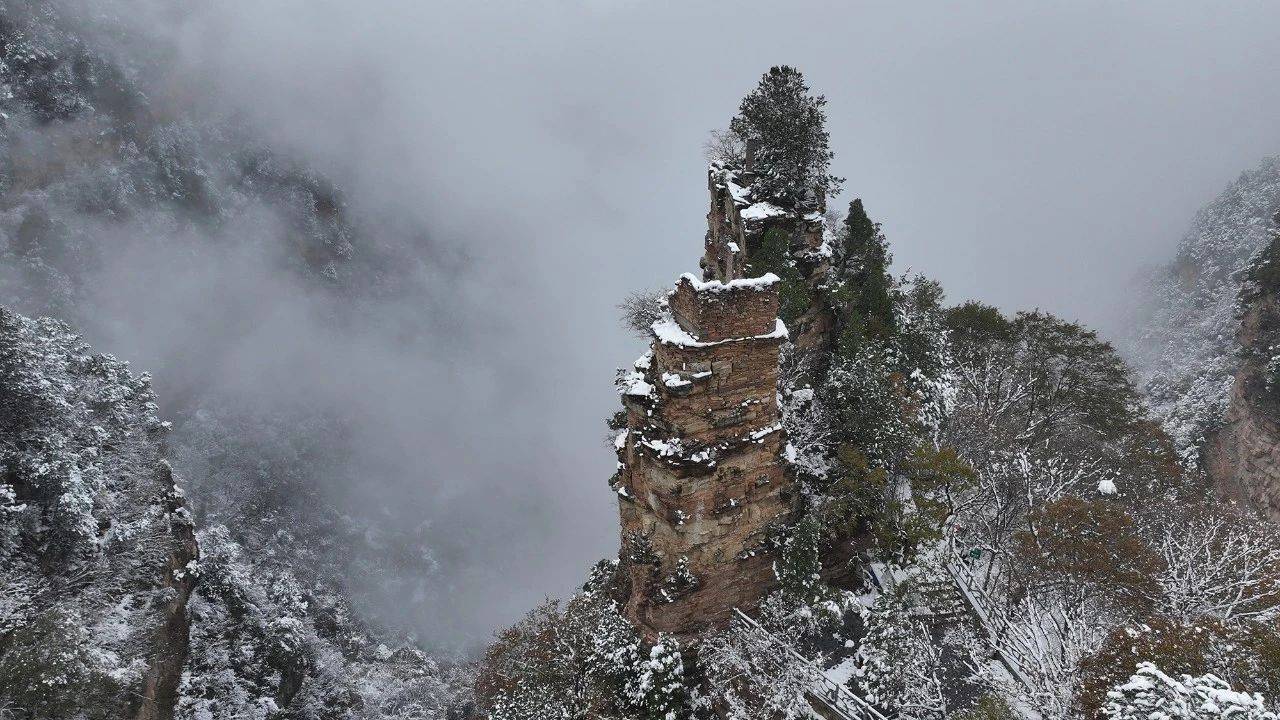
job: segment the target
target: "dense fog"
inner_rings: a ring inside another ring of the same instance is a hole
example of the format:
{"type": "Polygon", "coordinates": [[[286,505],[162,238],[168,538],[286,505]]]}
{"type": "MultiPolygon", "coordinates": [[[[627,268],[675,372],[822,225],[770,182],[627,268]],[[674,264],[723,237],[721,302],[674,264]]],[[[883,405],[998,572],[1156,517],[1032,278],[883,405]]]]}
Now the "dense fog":
{"type": "MultiPolygon", "coordinates": [[[[617,323],[615,304],[631,290],[660,286],[697,267],[707,203],[702,147],[709,130],[726,125],[741,97],[770,64],[796,64],[826,97],[836,173],[848,179],[836,206],[860,196],[891,242],[898,273],[910,268],[941,280],[951,301],[979,298],[1007,309],[1038,307],[1118,334],[1141,275],[1167,260],[1194,211],[1241,171],[1280,149],[1273,122],[1280,113],[1280,55],[1273,46],[1280,6],[1261,4],[1235,9],[1083,3],[1049,9],[1015,2],[983,9],[866,9],[842,3],[510,3],[280,0],[266,3],[90,3],[160,49],[161,68],[143,71],[154,105],[228,118],[341,188],[353,227],[351,255],[380,258],[344,281],[384,283],[379,292],[322,290],[291,267],[279,206],[249,203],[206,235],[145,212],[108,226],[62,217],[113,249],[94,267],[76,318],[90,342],[154,373],[163,414],[176,419],[231,406],[282,417],[273,433],[310,432],[298,419],[314,412],[341,419],[341,437],[326,438],[332,462],[308,468],[307,480],[352,514],[384,513],[377,522],[421,529],[434,555],[413,596],[363,587],[379,609],[434,642],[472,644],[547,596],[570,591],[593,561],[616,551],[616,506],[606,482],[615,465],[602,422],[618,406],[611,377],[642,349],[617,323]]],[[[217,157],[219,140],[202,136],[191,152],[217,157]]],[[[126,51],[110,33],[98,39],[106,50],[126,51]]]]}

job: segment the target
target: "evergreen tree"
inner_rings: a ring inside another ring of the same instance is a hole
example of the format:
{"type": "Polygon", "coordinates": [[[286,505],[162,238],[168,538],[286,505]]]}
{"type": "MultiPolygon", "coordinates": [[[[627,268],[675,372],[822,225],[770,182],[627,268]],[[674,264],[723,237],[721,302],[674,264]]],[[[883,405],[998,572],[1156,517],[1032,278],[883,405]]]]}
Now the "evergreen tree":
{"type": "Polygon", "coordinates": [[[865,338],[884,338],[895,332],[893,282],[888,270],[891,259],[886,240],[880,230],[880,225],[869,218],[860,199],[853,199],[844,222],[837,275],[837,288],[834,299],[841,328],[838,342],[841,350],[849,351],[865,338]]]}
{"type": "Polygon", "coordinates": [[[779,290],[779,317],[790,327],[795,325],[803,314],[808,311],[813,301],[813,294],[803,275],[790,254],[791,235],[781,228],[773,227],[764,232],[758,244],[753,247],[748,265],[748,275],[754,277],[762,276],[767,273],[775,273],[782,281],[779,290]]]}
{"type": "Polygon", "coordinates": [[[792,207],[817,207],[823,204],[821,198],[838,193],[842,179],[829,174],[829,165],[833,155],[829,147],[829,135],[825,127],[825,96],[811,96],[800,71],[790,66],[775,66],[763,75],[757,87],[742,100],[738,115],[731,121],[730,130],[749,150],[748,155],[752,162],[751,170],[758,175],[753,187],[762,195],[792,207]]]}
{"type": "Polygon", "coordinates": [[[857,652],[857,683],[864,697],[890,716],[904,720],[943,720],[945,710],[938,650],[932,643],[926,628],[911,616],[909,607],[902,597],[891,594],[881,596],[863,613],[866,633],[857,652]]]}
{"type": "Polygon", "coordinates": [[[626,689],[630,699],[630,714],[637,720],[669,720],[689,716],[691,700],[684,676],[684,660],[678,643],[673,639],[664,635],[649,649],[647,658],[639,658],[631,669],[626,689]]]}
{"type": "Polygon", "coordinates": [[[1142,662],[1131,677],[1108,694],[1108,702],[1102,712],[1106,717],[1118,720],[1146,720],[1152,718],[1172,720],[1208,720],[1212,718],[1238,718],[1242,720],[1276,720],[1277,714],[1269,710],[1262,695],[1235,690],[1225,681],[1212,673],[1196,677],[1185,674],[1177,678],[1164,673],[1154,663],[1142,662]]]}
{"type": "Polygon", "coordinates": [[[791,600],[803,604],[811,604],[822,600],[825,588],[821,578],[820,541],[823,528],[820,518],[814,514],[807,514],[794,525],[783,542],[780,561],[775,565],[775,573],[783,590],[791,600]]]}
{"type": "Polygon", "coordinates": [[[855,346],[855,351],[838,358],[831,368],[821,392],[824,401],[832,413],[831,438],[837,445],[852,448],[872,467],[892,467],[898,459],[905,457],[917,443],[917,432],[911,417],[909,403],[911,398],[903,376],[896,369],[894,348],[883,342],[877,341],[855,346]]]}
{"type": "Polygon", "coordinates": [[[646,644],[620,612],[617,602],[619,576],[617,562],[600,562],[582,589],[562,609],[557,601],[548,601],[514,626],[500,632],[479,666],[475,689],[480,706],[492,720],[531,720],[543,718],[599,718],[603,720],[672,720],[690,716],[688,707],[692,700],[685,678],[685,661],[678,641],[662,634],[653,645],[646,644]]]}

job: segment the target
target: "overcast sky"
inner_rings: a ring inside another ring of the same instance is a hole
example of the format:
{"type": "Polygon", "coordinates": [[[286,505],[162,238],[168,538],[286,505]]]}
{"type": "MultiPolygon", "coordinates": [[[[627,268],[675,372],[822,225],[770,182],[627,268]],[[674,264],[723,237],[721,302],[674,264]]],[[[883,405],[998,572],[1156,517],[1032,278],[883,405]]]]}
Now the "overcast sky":
{"type": "Polygon", "coordinates": [[[707,204],[702,146],[709,129],[726,126],[740,99],[772,63],[797,65],[815,91],[826,95],[836,174],[848,177],[839,205],[859,196],[887,233],[899,273],[909,267],[941,280],[953,302],[979,298],[1009,310],[1038,307],[1115,332],[1139,271],[1167,259],[1192,214],[1240,172],[1280,149],[1280,4],[985,3],[982,10],[941,3],[659,2],[422,2],[415,0],[224,0],[193,9],[178,33],[196,92],[240,108],[278,142],[293,147],[340,178],[355,199],[425,221],[437,243],[465,248],[476,260],[468,291],[481,313],[473,353],[479,379],[496,373],[501,402],[460,413],[456,468],[503,467],[502,477],[461,477],[458,482],[523,484],[533,488],[528,508],[476,506],[466,521],[480,537],[511,538],[509,585],[473,586],[477,628],[505,622],[545,594],[561,594],[581,580],[591,562],[616,550],[616,505],[606,485],[615,461],[605,444],[603,419],[618,407],[611,376],[643,350],[616,325],[614,304],[630,290],[666,285],[698,263],[707,204]],[[487,439],[521,436],[513,448],[487,439]]]}

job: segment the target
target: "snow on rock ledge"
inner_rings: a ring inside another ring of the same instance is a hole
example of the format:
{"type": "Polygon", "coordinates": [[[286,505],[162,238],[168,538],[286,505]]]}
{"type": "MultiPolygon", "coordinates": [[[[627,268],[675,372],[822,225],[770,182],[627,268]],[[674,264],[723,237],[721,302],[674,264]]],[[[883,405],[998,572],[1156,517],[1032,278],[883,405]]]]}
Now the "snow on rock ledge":
{"type": "Polygon", "coordinates": [[[784,340],[788,338],[788,330],[781,319],[775,319],[775,328],[772,332],[759,335],[724,339],[704,342],[696,339],[686,331],[672,318],[667,318],[653,322],[652,329],[654,335],[660,342],[671,345],[694,348],[709,347],[729,343],[756,340],[769,340],[773,339],[784,340]]]}
{"type": "Polygon", "coordinates": [[[696,292],[730,292],[741,289],[747,289],[761,291],[769,288],[781,281],[780,277],[771,272],[756,278],[739,278],[724,282],[717,280],[702,281],[691,273],[685,273],[681,275],[681,281],[688,281],[696,292]]]}

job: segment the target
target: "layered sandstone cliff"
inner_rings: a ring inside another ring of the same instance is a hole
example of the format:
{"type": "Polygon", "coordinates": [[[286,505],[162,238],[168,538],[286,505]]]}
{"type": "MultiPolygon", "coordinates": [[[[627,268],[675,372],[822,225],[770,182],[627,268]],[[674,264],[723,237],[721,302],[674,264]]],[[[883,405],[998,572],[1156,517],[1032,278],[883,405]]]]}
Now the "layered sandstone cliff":
{"type": "Polygon", "coordinates": [[[689,635],[726,622],[735,608],[750,609],[776,587],[777,532],[795,519],[794,474],[785,459],[787,445],[778,401],[779,359],[784,343],[822,363],[830,348],[833,312],[817,298],[829,271],[832,252],[819,201],[814,208],[790,210],[751,196],[751,173],[712,165],[708,175],[710,199],[701,278],[686,273],[666,299],[665,316],[652,326],[652,350],[638,360],[621,388],[628,424],[617,440],[619,471],[613,483],[621,504],[622,552],[632,584],[626,614],[644,632],[689,635]]]}
{"type": "Polygon", "coordinates": [[[833,251],[823,214],[824,204],[818,199],[814,207],[798,211],[781,207],[766,199],[754,198],[750,189],[753,176],[750,170],[738,170],[713,164],[708,171],[708,184],[711,197],[704,253],[700,261],[704,279],[727,280],[767,269],[781,275],[786,282],[780,310],[791,331],[791,342],[799,350],[824,355],[829,349],[835,323],[834,314],[825,303],[812,301],[818,296],[830,270],[833,251]]]}
{"type": "Polygon", "coordinates": [[[654,324],[652,350],[639,360],[622,393],[629,423],[617,442],[621,467],[615,487],[619,496],[624,555],[633,587],[625,612],[643,630],[684,635],[727,620],[734,607],[753,607],[775,584],[769,529],[788,518],[791,511],[790,480],[782,455],[785,446],[776,389],[779,347],[787,336],[785,325],[777,317],[778,277],[703,282],[686,273],[669,298],[670,315],[654,324]]]}
{"type": "Polygon", "coordinates": [[[1280,389],[1277,356],[1280,348],[1280,288],[1266,268],[1275,261],[1268,258],[1267,252],[1274,254],[1275,242],[1250,271],[1252,276],[1246,289],[1242,319],[1237,336],[1241,348],[1240,361],[1231,387],[1227,411],[1220,425],[1209,434],[1203,457],[1205,469],[1222,495],[1259,510],[1275,521],[1280,521],[1280,389]]]}

